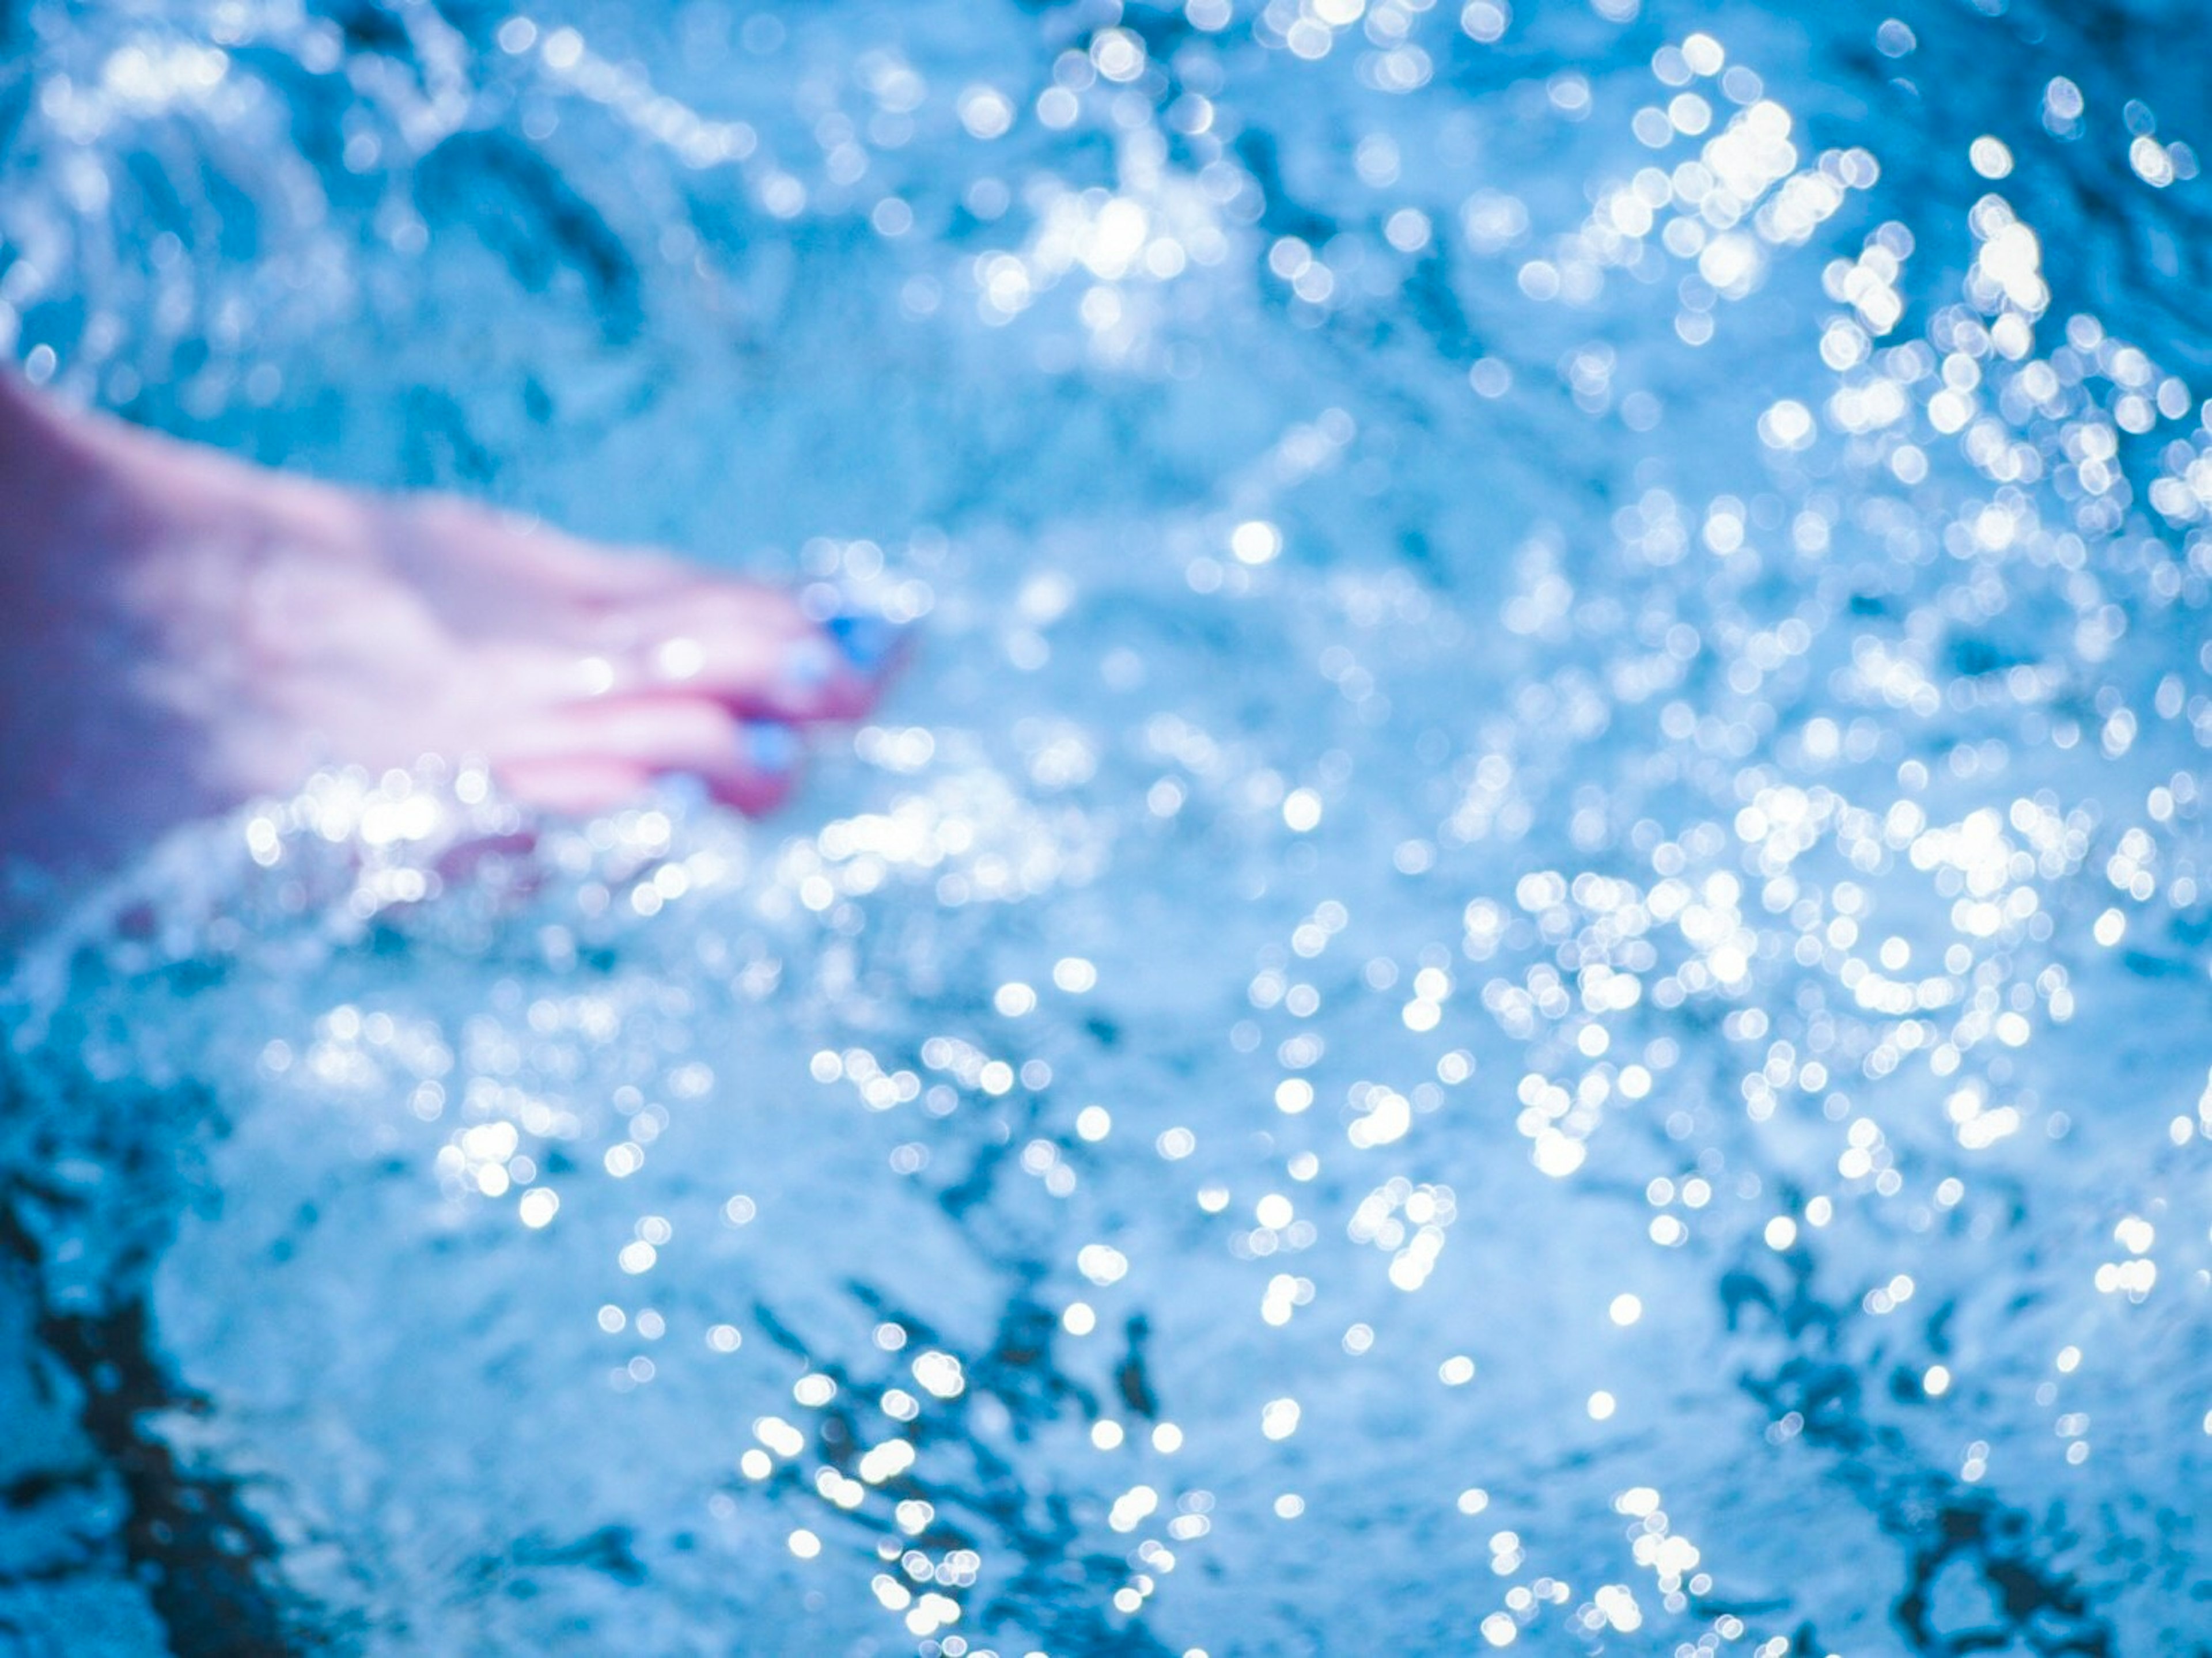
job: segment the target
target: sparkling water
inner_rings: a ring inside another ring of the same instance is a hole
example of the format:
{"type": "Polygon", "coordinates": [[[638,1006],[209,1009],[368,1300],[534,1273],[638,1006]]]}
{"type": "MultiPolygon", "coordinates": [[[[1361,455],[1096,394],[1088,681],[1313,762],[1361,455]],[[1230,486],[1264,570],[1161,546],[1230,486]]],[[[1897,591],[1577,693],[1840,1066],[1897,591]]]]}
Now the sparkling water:
{"type": "Polygon", "coordinates": [[[796,807],[744,825],[682,790],[590,825],[526,820],[461,756],[380,778],[336,773],[171,842],[20,952],[7,1002],[0,1649],[30,1653],[1281,1653],[2201,1654],[2212,1649],[2212,896],[2205,830],[2212,694],[2207,107],[2193,15],[2138,8],[1785,9],[1412,0],[877,5],[30,4],[1,25],[0,321],[31,377],[265,459],[368,483],[445,486],[798,583],[820,613],[857,603],[915,626],[915,665],[872,723],[830,743],[796,807]]]}

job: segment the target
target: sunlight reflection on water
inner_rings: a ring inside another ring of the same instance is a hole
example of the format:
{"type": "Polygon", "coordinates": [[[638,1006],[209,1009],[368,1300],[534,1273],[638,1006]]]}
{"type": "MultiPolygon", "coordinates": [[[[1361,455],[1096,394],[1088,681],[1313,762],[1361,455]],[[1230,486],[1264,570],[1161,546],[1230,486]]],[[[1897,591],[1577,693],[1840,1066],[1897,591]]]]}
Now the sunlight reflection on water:
{"type": "MultiPolygon", "coordinates": [[[[143,1308],[139,1364],[178,1487],[234,1527],[234,1569],[106,1520],[56,1581],[0,1597],[27,1629],[126,1570],[247,1585],[275,1625],[383,1650],[1133,1651],[1563,1650],[2178,1652],[2201,1632],[2212,1358],[2203,751],[2212,738],[2203,330],[2181,277],[2207,257],[2191,135],[2160,130],[2150,20],[2091,50],[2057,17],[1796,21],[1650,9],[1196,0],[1185,7],[645,11],[29,13],[31,112],[9,143],[0,298],[33,371],[172,426],[360,478],[453,485],[771,570],[923,623],[923,664],[787,818],[749,829],[669,798],[585,827],[529,823],[465,768],[334,776],[180,840],[28,955],[12,993],[11,1195],[56,1351],[87,1374],[143,1308]]],[[[154,1596],[179,1649],[222,1650],[204,1606],[154,1596]]]]}

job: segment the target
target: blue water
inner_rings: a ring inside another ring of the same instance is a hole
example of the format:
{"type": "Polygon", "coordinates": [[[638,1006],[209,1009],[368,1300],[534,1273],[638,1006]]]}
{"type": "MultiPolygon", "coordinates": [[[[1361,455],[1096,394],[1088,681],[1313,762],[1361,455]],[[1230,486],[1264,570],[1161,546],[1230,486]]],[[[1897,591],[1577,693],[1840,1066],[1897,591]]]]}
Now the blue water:
{"type": "Polygon", "coordinates": [[[2147,7],[1809,9],[1315,0],[1013,5],[75,5],[32,0],[0,23],[0,319],[33,374],[158,425],[336,477],[457,489],[869,604],[916,624],[915,669],[780,819],[742,825],[684,793],[592,825],[526,825],[464,766],[322,779],[174,841],[21,951],[7,1003],[0,1650],[30,1653],[1451,1653],[2196,1655],[2212,1650],[2212,875],[2205,835],[2212,677],[2207,110],[2191,15],[2147,7]]]}

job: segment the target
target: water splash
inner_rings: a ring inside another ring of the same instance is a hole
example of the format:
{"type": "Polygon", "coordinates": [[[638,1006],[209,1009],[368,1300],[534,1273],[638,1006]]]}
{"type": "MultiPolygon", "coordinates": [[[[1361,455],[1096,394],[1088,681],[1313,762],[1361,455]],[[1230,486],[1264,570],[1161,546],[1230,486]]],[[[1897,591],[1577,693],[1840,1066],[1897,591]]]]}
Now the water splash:
{"type": "Polygon", "coordinates": [[[745,831],[674,799],[581,829],[526,823],[465,769],[338,776],[183,839],[33,953],[13,993],[9,1198],[48,1318],[111,1333],[134,1321],[165,1487],[224,1492],[275,1619],[373,1649],[679,1649],[702,1630],[765,1650],[1595,1649],[2185,1651],[2203,1575],[2192,1514],[2207,1447],[2203,750],[2212,733],[2200,325],[2187,313],[2196,162],[2132,32],[2060,61],[2065,19],[1856,21],[1309,3],[1024,15],[604,13],[372,23],[223,9],[164,27],[32,15],[36,107],[9,152],[14,179],[144,178],[154,157],[216,202],[138,267],[99,238],[144,202],[12,191],[1,293],[55,375],[155,416],[380,478],[466,483],[595,527],[717,550],[728,523],[793,574],[929,616],[928,668],[796,822],[745,831]],[[313,348],[247,292],[240,225],[319,259],[313,348]]]}

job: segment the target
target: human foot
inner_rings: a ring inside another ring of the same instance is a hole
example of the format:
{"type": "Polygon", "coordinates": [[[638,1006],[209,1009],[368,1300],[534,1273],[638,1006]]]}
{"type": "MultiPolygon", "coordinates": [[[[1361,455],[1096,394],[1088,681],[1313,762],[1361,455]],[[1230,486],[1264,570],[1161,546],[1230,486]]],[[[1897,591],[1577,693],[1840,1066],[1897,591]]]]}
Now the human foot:
{"type": "Polygon", "coordinates": [[[882,623],[815,623],[786,593],[702,573],[658,553],[603,551],[541,525],[442,497],[379,498],[271,472],[98,417],[61,414],[0,376],[0,862],[17,857],[64,875],[112,863],[179,821],[293,786],[318,764],[410,765],[427,753],[480,757],[510,794],[550,809],[581,813],[621,804],[660,774],[696,774],[719,799],[753,813],[772,807],[790,787],[806,724],[859,715],[873,701],[889,641],[882,623]]]}

